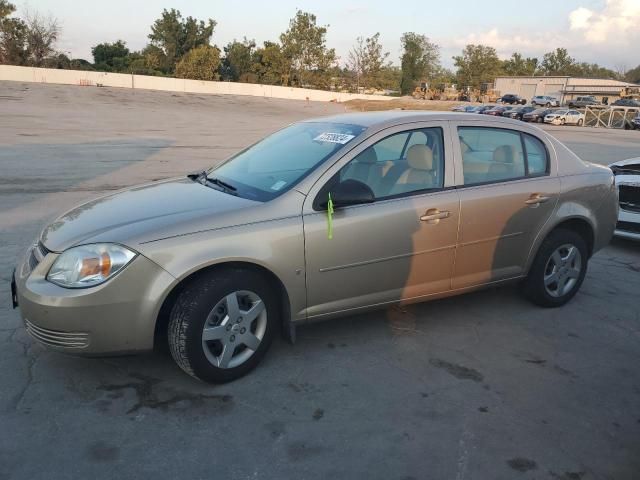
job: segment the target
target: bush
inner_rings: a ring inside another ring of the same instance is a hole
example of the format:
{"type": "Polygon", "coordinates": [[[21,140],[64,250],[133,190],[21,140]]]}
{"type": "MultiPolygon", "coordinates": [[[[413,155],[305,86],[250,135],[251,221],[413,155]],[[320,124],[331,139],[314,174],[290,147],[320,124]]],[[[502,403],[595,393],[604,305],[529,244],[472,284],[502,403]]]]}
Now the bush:
{"type": "Polygon", "coordinates": [[[217,47],[213,47],[208,45],[202,45],[191,50],[181,58],[176,67],[175,73],[178,78],[183,78],[201,80],[215,80],[219,77],[217,73],[220,65],[220,52],[217,47]]]}

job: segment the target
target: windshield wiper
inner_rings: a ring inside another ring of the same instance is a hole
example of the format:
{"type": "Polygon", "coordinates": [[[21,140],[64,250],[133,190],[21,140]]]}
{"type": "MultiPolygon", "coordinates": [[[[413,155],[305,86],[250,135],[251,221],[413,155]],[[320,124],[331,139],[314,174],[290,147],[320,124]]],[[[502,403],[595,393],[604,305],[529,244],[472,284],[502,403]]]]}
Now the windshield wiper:
{"type": "Polygon", "coordinates": [[[215,185],[227,193],[237,195],[237,188],[232,185],[217,178],[211,178],[207,177],[208,172],[206,171],[192,173],[187,175],[188,178],[201,184],[207,186],[215,185]]]}
{"type": "Polygon", "coordinates": [[[200,172],[191,173],[187,175],[187,178],[192,179],[190,180],[196,181],[203,184],[203,180],[207,178],[207,171],[204,170],[200,172]]]}
{"type": "Polygon", "coordinates": [[[217,178],[212,178],[204,177],[206,178],[206,182],[212,183],[232,192],[236,192],[237,188],[232,185],[217,178]]]}

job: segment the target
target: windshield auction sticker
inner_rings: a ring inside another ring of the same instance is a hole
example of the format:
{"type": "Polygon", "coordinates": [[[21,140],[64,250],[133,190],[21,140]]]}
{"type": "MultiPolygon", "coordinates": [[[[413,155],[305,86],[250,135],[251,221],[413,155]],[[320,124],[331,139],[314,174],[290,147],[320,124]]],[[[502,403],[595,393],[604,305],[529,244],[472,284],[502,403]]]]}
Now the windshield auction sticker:
{"type": "Polygon", "coordinates": [[[345,144],[355,137],[355,135],[325,132],[314,138],[314,141],[325,142],[330,143],[345,144]]]}

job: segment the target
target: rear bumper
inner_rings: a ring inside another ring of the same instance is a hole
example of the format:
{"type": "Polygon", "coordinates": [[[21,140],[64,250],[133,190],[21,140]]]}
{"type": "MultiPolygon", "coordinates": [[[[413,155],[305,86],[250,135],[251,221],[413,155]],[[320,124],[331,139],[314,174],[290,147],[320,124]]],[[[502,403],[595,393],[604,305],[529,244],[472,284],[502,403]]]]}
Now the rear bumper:
{"type": "Polygon", "coordinates": [[[85,289],[66,289],[48,282],[45,276],[58,254],[49,253],[35,266],[29,262],[30,251],[15,273],[15,295],[27,332],[40,343],[56,351],[85,355],[109,355],[145,351],[153,348],[156,319],[163,299],[175,280],[172,276],[146,257],[139,255],[125,268],[114,277],[103,284],[85,289]]]}

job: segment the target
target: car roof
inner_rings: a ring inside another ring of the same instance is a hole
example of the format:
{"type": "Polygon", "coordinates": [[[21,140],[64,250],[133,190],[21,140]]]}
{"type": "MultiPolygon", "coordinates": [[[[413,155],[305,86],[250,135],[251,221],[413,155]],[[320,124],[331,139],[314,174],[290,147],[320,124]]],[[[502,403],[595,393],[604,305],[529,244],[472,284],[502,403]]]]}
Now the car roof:
{"type": "Polygon", "coordinates": [[[456,112],[434,111],[389,110],[383,111],[350,113],[314,118],[302,121],[305,123],[312,122],[316,123],[320,122],[329,123],[351,124],[373,129],[381,129],[399,125],[425,121],[445,121],[468,120],[477,120],[489,123],[500,123],[512,125],[522,125],[522,122],[516,120],[499,117],[489,117],[485,115],[469,113],[456,112]]]}

